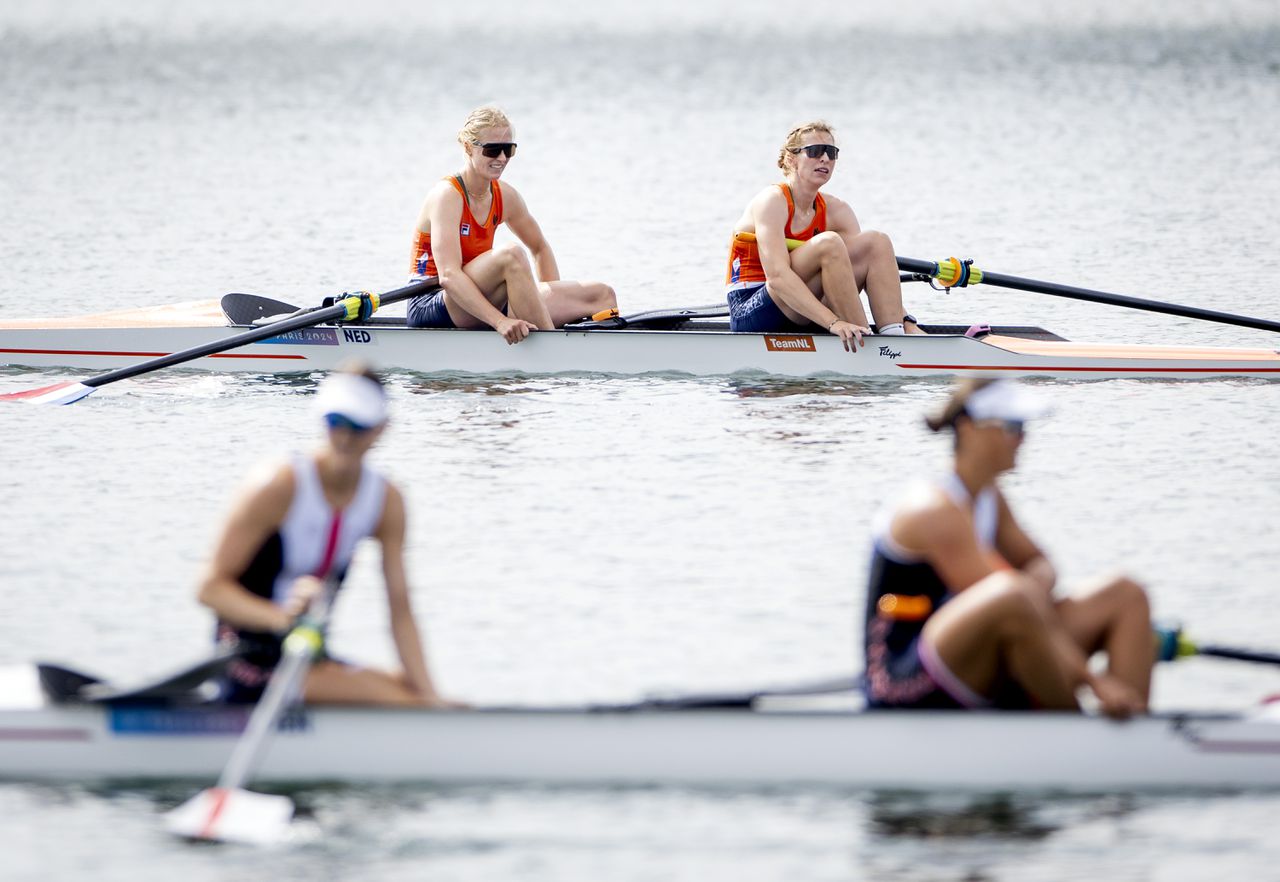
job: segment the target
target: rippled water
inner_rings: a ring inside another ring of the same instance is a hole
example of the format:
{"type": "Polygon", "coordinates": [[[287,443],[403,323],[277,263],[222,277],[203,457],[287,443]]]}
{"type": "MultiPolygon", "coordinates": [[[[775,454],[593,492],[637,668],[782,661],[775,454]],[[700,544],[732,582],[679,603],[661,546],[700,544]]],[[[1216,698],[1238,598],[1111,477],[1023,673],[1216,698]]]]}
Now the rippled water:
{"type": "MultiPolygon", "coordinates": [[[[1280,307],[1269,263],[1280,235],[1280,16],[1273,3],[1190,4],[896,3],[891,9],[783,7],[762,3],[649,4],[617,12],[575,4],[232,3],[196,10],[137,0],[109,5],[18,1],[0,10],[0,319],[206,298],[241,289],[306,304],[343,288],[393,288],[402,280],[411,224],[427,186],[458,164],[453,132],[472,105],[496,99],[513,115],[522,150],[508,173],[548,232],[565,275],[609,280],[628,310],[717,300],[728,228],[748,196],[771,180],[779,133],[814,115],[834,121],[847,151],[831,187],[910,256],[971,255],[988,269],[1277,319],[1280,307]]],[[[948,451],[918,421],[946,384],[611,378],[480,379],[394,375],[395,423],[375,456],[410,498],[410,573],[435,672],[447,692],[477,702],[578,702],[803,680],[856,666],[869,519],[904,481],[942,469],[948,451]]],[[[297,797],[324,837],[275,853],[189,848],[163,838],[156,817],[185,791],[0,785],[7,878],[220,878],[270,869],[279,878],[579,878],[1192,879],[1273,872],[1277,796],[940,797],[797,789],[715,793],[680,789],[438,788],[305,790],[297,797]]],[[[310,442],[309,377],[258,379],[169,372],[114,385],[70,409],[7,407],[0,415],[0,504],[11,538],[0,561],[0,661],[59,660],[124,679],[200,656],[210,627],[191,590],[232,491],[250,465],[310,442]]],[[[1118,566],[1147,582],[1158,614],[1216,642],[1275,647],[1274,583],[1280,563],[1280,383],[1110,381],[1038,383],[1057,411],[1031,433],[1006,490],[1069,584],[1118,566]]],[[[911,289],[908,306],[925,320],[1033,322],[1078,339],[1275,346],[1275,335],[994,289],[944,295],[911,289]]],[[[1275,671],[1192,660],[1161,671],[1155,697],[1160,707],[1242,707],[1280,689],[1275,671]]],[[[373,559],[361,558],[336,615],[335,652],[375,662],[392,660],[373,559]]],[[[41,384],[50,374],[0,370],[0,392],[41,384]]]]}

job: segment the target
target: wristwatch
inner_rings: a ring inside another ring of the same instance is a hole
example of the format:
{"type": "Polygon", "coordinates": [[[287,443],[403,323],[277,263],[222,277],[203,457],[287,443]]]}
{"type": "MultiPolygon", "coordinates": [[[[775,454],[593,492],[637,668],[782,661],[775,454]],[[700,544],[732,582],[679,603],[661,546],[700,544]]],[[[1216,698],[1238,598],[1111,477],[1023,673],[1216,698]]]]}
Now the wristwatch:
{"type": "Polygon", "coordinates": [[[910,314],[904,314],[903,318],[903,322],[910,322],[919,326],[919,321],[915,317],[910,314]]]}

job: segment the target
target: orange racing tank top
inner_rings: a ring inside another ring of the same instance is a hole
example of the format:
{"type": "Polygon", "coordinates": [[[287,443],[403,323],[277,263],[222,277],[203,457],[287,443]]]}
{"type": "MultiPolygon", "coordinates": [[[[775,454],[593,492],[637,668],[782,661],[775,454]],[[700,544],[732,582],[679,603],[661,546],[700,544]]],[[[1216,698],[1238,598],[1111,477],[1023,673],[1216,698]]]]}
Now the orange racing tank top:
{"type": "MultiPolygon", "coordinates": [[[[726,273],[726,285],[766,282],[766,275],[760,262],[758,246],[754,234],[738,233],[732,238],[726,273]]],[[[813,236],[826,230],[826,205],[822,195],[817,193],[814,203],[814,219],[804,231],[794,232],[791,226],[795,211],[794,200],[788,184],[778,183],[787,203],[788,213],[784,238],[802,242],[810,240],[813,236]]]]}
{"type": "MultiPolygon", "coordinates": [[[[503,209],[501,189],[497,181],[492,181],[490,185],[492,201],[489,216],[485,223],[478,222],[472,213],[467,192],[459,174],[446,179],[463,198],[464,203],[458,231],[463,266],[480,255],[492,249],[496,228],[502,223],[503,209]]],[[[431,251],[431,234],[417,229],[412,255],[411,274],[416,277],[436,277],[438,273],[431,251]]]]}

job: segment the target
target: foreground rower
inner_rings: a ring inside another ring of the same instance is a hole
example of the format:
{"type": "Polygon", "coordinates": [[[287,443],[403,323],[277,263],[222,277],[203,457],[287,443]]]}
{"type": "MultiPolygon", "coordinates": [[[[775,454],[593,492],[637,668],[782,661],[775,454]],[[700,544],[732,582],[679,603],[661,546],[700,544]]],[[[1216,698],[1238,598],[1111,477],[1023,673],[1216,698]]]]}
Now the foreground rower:
{"type": "Polygon", "coordinates": [[[1087,685],[1107,715],[1123,717],[1147,711],[1154,654],[1148,600],[1141,586],[1124,577],[1104,578],[1069,598],[1054,599],[1055,571],[1042,552],[1022,530],[995,482],[998,476],[1014,467],[1026,420],[1043,415],[1043,406],[1024,388],[1007,381],[971,380],[960,386],[940,413],[927,420],[931,429],[954,431],[954,471],[935,483],[921,487],[877,525],[866,614],[866,688],[871,706],[901,708],[956,708],[1079,709],[1075,690],[1087,685]],[[1106,672],[1093,672],[1088,657],[1098,650],[1107,653],[1106,672]]]}
{"type": "Polygon", "coordinates": [[[405,503],[398,489],[363,461],[387,423],[387,398],[380,379],[370,371],[354,368],[333,373],[323,381],[316,396],[316,407],[328,427],[323,445],[309,455],[298,455],[241,495],[227,521],[197,596],[218,615],[218,643],[239,646],[246,654],[230,664],[222,684],[223,700],[233,703],[257,702],[281,657],[281,640],[326,582],[341,583],[359,540],[371,535],[380,543],[392,635],[404,672],[393,674],[352,665],[327,657],[315,661],[308,673],[302,696],[306,702],[449,706],[438,694],[429,675],[411,605],[404,564],[405,503]]]}

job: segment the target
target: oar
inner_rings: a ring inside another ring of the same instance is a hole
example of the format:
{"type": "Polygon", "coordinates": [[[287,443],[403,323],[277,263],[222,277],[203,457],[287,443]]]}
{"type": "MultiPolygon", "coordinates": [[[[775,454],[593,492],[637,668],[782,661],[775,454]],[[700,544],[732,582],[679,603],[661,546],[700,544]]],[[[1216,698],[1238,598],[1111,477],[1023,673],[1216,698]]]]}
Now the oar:
{"type": "Polygon", "coordinates": [[[84,398],[103,385],[247,345],[294,331],[333,321],[351,321],[367,318],[378,308],[439,289],[438,280],[431,278],[382,294],[361,294],[346,296],[332,305],[254,328],[221,340],[217,340],[79,381],[71,381],[26,391],[0,395],[0,400],[18,400],[32,403],[69,404],[84,398]]]}
{"type": "Polygon", "coordinates": [[[289,797],[252,792],[244,788],[285,711],[297,698],[313,660],[323,648],[325,626],[334,587],[327,583],[320,596],[284,639],[281,659],[270,680],[216,785],[201,792],[166,815],[166,826],[170,832],[191,839],[267,844],[280,841],[287,835],[294,809],[289,797]]]}
{"type": "Polygon", "coordinates": [[[935,262],[903,257],[897,257],[899,269],[936,279],[946,288],[984,284],[1125,307],[1270,331],[1280,332],[1280,322],[1124,295],[988,272],[973,267],[971,262],[951,258],[945,261],[935,262]]]}
{"type": "Polygon", "coordinates": [[[1280,665],[1280,654],[1246,649],[1199,644],[1183,635],[1180,628],[1156,628],[1155,633],[1157,641],[1157,658],[1161,661],[1170,661],[1186,657],[1203,656],[1274,665],[1280,665]]]}

